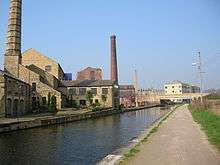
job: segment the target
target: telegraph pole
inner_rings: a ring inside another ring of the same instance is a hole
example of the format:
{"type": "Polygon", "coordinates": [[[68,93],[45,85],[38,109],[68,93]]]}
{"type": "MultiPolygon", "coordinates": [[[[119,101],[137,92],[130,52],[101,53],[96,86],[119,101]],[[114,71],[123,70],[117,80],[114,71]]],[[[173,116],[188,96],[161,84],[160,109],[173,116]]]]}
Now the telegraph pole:
{"type": "Polygon", "coordinates": [[[201,54],[202,53],[198,52],[198,68],[200,83],[200,91],[201,99],[201,103],[203,103],[203,78],[202,74],[204,73],[202,70],[202,63],[201,54]]]}
{"type": "Polygon", "coordinates": [[[135,71],[135,104],[137,108],[138,106],[138,74],[136,69],[135,71]]]}

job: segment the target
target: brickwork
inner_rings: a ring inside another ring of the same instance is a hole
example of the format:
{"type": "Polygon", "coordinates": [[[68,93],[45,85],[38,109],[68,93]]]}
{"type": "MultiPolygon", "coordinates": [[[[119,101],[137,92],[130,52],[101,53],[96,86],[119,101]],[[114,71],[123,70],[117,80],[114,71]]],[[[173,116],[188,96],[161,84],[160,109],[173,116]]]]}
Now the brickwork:
{"type": "Polygon", "coordinates": [[[83,70],[78,72],[76,78],[77,76],[76,80],[102,80],[102,70],[98,68],[93,68],[89,67],[83,70]]]}
{"type": "Polygon", "coordinates": [[[117,59],[116,44],[116,36],[114,35],[112,36],[111,37],[111,79],[112,81],[116,81],[118,84],[118,74],[117,59]]]}

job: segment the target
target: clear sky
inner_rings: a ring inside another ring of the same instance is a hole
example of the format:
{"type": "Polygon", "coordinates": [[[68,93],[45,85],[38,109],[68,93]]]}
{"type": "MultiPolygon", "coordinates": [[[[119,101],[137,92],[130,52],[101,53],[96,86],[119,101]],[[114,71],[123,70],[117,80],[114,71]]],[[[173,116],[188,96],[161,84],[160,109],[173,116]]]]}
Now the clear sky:
{"type": "MultiPolygon", "coordinates": [[[[109,38],[111,34],[117,34],[118,59],[120,80],[121,83],[133,83],[134,69],[138,70],[141,87],[148,88],[152,87],[157,88],[162,88],[162,84],[167,81],[178,80],[190,83],[197,83],[198,76],[195,69],[191,65],[196,59],[196,53],[200,50],[204,61],[205,79],[205,88],[220,88],[220,0],[107,0],[23,0],[23,35],[22,50],[33,48],[50,57],[59,61],[65,72],[71,72],[74,74],[81,69],[87,66],[101,67],[104,71],[104,76],[107,80],[109,76],[110,51],[109,38]]],[[[0,0],[0,67],[3,68],[3,56],[5,48],[9,0],[0,0]]]]}

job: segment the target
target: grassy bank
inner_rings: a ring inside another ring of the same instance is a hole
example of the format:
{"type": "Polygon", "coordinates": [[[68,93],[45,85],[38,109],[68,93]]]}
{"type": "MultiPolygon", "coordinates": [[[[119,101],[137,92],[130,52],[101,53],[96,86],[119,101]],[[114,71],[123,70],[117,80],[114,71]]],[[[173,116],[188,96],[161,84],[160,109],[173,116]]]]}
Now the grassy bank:
{"type": "Polygon", "coordinates": [[[190,105],[189,108],[191,111],[192,115],[194,119],[194,120],[200,124],[202,128],[205,132],[208,137],[208,140],[220,150],[220,116],[215,114],[210,111],[208,107],[199,105],[190,105]]]}

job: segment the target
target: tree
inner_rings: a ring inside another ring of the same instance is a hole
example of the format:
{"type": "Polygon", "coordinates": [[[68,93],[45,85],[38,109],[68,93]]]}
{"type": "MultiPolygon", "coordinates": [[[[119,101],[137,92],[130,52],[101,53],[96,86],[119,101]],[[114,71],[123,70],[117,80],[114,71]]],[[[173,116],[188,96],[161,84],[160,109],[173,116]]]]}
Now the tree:
{"type": "Polygon", "coordinates": [[[105,104],[107,100],[107,96],[106,95],[102,95],[102,97],[101,97],[103,104],[104,102],[104,106],[105,108],[105,104]]]}
{"type": "Polygon", "coordinates": [[[89,103],[89,106],[92,106],[93,102],[93,93],[91,91],[87,91],[86,94],[86,99],[89,103]]]}
{"type": "Polygon", "coordinates": [[[51,97],[51,101],[49,107],[49,111],[55,113],[57,112],[57,101],[55,96],[54,95],[51,97]]]}

